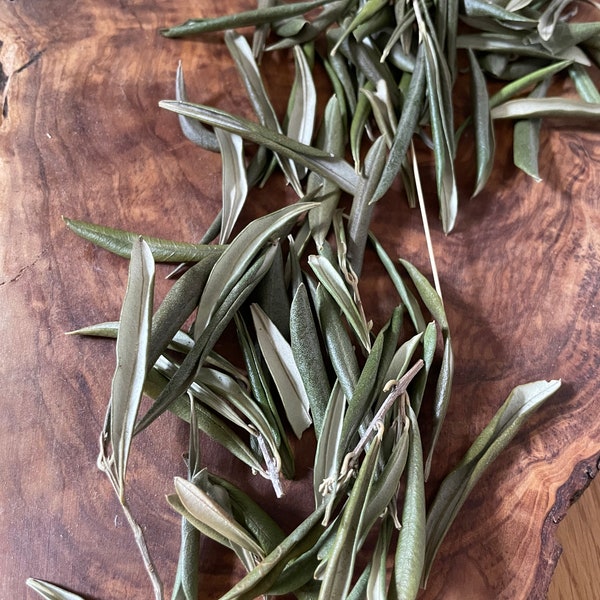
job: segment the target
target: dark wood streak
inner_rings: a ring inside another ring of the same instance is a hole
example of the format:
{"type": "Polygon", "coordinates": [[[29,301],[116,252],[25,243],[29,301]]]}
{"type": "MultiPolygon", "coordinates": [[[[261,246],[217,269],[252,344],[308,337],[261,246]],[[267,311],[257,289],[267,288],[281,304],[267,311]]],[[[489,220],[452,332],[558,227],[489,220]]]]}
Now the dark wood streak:
{"type": "MultiPolygon", "coordinates": [[[[64,228],[61,215],[188,241],[197,240],[218,210],[220,187],[219,157],[197,150],[181,137],[175,117],[158,110],[157,100],[173,97],[176,62],[183,57],[191,98],[250,116],[230,60],[221,44],[161,39],[156,28],[198,15],[198,3],[144,0],[120,2],[82,0],[67,8],[53,1],[5,3],[0,10],[5,24],[0,59],[7,77],[8,115],[0,125],[0,233],[4,242],[0,256],[0,334],[5,346],[0,364],[1,398],[0,525],[0,598],[34,598],[23,586],[26,576],[46,578],[72,588],[90,598],[147,598],[150,591],[130,534],[109,485],[95,467],[98,439],[110,387],[115,352],[111,343],[65,336],[64,331],[118,316],[126,279],[127,263],[77,239],[64,228]]],[[[557,557],[552,519],[566,510],[565,500],[581,490],[585,481],[571,474],[585,458],[599,455],[600,433],[597,410],[600,333],[598,318],[600,148],[595,129],[550,123],[543,129],[542,184],[533,183],[511,165],[510,125],[497,124],[497,160],[489,185],[477,198],[468,199],[474,178],[472,134],[465,133],[458,159],[461,211],[455,233],[443,236],[433,201],[428,212],[456,351],[457,371],[453,401],[428,487],[428,495],[480,431],[515,384],[532,379],[562,377],[565,387],[536,415],[476,487],[443,545],[424,598],[522,599],[543,597],[557,557]]],[[[175,474],[182,474],[187,429],[167,415],[136,440],[130,471],[132,508],[144,521],[151,550],[170,590],[179,543],[178,519],[163,502],[175,474]]],[[[298,444],[299,480],[288,484],[285,509],[275,502],[269,487],[207,441],[203,446],[205,459],[216,471],[252,488],[265,505],[273,505],[288,531],[302,518],[310,501],[310,465],[303,462],[312,442],[309,437],[298,444]]],[[[390,254],[405,257],[429,272],[419,216],[392,193],[376,206],[374,228],[390,254]]],[[[203,549],[204,598],[218,598],[241,573],[239,565],[210,542],[203,549]]],[[[379,326],[397,301],[378,268],[365,269],[364,299],[379,326]]],[[[278,106],[285,106],[285,91],[274,87],[280,77],[290,84],[289,53],[275,58],[267,82],[278,106]]],[[[248,220],[286,201],[274,182],[246,210],[248,220]]],[[[222,13],[222,2],[202,2],[204,15],[222,13]]],[[[160,266],[157,281],[159,298],[169,289],[160,266]]],[[[425,157],[423,180],[431,183],[431,159],[425,157]]]]}

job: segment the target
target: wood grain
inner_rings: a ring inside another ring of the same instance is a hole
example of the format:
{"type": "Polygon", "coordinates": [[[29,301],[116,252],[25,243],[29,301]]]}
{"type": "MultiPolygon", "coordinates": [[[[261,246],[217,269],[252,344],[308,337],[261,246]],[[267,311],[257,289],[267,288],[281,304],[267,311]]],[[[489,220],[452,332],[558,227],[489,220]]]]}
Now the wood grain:
{"type": "MultiPolygon", "coordinates": [[[[162,40],[156,29],[197,15],[197,2],[166,0],[81,0],[66,7],[51,1],[17,2],[0,5],[3,118],[0,127],[0,236],[0,331],[4,346],[0,370],[3,387],[0,444],[0,540],[0,598],[34,598],[23,584],[27,576],[42,577],[72,588],[88,598],[149,598],[149,588],[132,540],[109,486],[94,466],[114,360],[112,343],[66,336],[63,332],[118,316],[127,274],[126,262],[82,242],[64,228],[61,215],[185,241],[197,240],[218,210],[220,189],[219,157],[199,151],[181,137],[175,117],[157,109],[158,100],[172,97],[176,61],[184,59],[191,98],[242,114],[250,114],[234,69],[217,35],[207,42],[162,40]]],[[[457,368],[453,400],[428,489],[430,496],[442,476],[459,458],[515,385],[536,378],[563,378],[563,389],[534,417],[476,487],[444,543],[423,599],[543,599],[557,558],[556,523],[583,482],[570,475],[584,459],[594,464],[600,452],[600,423],[597,416],[600,333],[598,307],[600,153],[597,132],[587,124],[560,125],[548,121],[542,132],[541,185],[533,182],[511,167],[509,127],[498,125],[498,158],[487,190],[471,200],[473,140],[466,136],[459,152],[461,211],[455,233],[444,237],[431,202],[432,234],[455,344],[457,368]]],[[[186,430],[168,415],[139,438],[131,463],[133,511],[143,516],[151,550],[170,590],[179,545],[178,520],[163,501],[175,474],[182,474],[186,430]]],[[[377,205],[374,229],[391,254],[406,257],[427,272],[428,266],[418,214],[406,208],[396,192],[377,205]]],[[[239,572],[230,558],[208,543],[203,551],[204,598],[218,598],[239,572]]],[[[397,301],[379,268],[365,269],[365,302],[378,327],[397,301]]],[[[298,481],[289,484],[286,506],[274,508],[289,530],[305,513],[310,481],[309,464],[300,460],[298,481]]],[[[264,503],[274,503],[268,489],[226,455],[207,443],[204,458],[218,472],[254,489],[264,503]]],[[[268,85],[277,105],[282,108],[291,74],[289,55],[280,54],[270,63],[268,85]]],[[[244,212],[248,220],[286,201],[276,184],[268,186],[244,212]]],[[[201,7],[206,15],[222,12],[222,3],[206,0],[201,7]]],[[[158,299],[169,286],[160,278],[169,270],[159,268],[158,299]]]]}

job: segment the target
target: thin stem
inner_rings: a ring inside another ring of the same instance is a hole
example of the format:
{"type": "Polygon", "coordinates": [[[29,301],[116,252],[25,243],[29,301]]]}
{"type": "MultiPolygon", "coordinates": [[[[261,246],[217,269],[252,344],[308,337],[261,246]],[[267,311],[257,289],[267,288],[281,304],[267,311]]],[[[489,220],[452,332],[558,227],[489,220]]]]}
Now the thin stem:
{"type": "Polygon", "coordinates": [[[432,274],[436,291],[443,303],[442,293],[436,264],[428,221],[426,213],[424,200],[418,166],[416,159],[416,155],[412,141],[411,142],[411,153],[414,176],[415,176],[415,184],[423,225],[430,262],[432,270],[432,274]]]}

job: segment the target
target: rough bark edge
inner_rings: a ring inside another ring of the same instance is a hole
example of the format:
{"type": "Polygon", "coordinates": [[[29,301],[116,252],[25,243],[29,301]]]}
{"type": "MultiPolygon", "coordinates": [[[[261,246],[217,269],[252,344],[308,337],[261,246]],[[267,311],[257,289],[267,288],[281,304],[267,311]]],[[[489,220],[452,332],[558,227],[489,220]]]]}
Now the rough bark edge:
{"type": "Polygon", "coordinates": [[[600,451],[590,457],[579,462],[574,469],[570,477],[557,491],[555,503],[548,513],[543,525],[541,535],[541,551],[530,598],[546,598],[549,590],[550,584],[563,549],[556,535],[559,523],[566,517],[569,508],[580,498],[600,470],[600,451]]]}

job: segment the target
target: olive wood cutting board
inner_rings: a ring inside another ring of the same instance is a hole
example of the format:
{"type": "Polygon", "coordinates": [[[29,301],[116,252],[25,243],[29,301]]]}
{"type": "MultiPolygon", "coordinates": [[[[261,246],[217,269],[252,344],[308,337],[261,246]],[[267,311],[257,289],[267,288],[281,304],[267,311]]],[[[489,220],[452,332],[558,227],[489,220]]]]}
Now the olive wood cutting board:
{"type": "MultiPolygon", "coordinates": [[[[60,217],[66,216],[180,241],[197,241],[220,208],[220,157],[196,148],[181,135],[176,116],[158,108],[158,100],[172,98],[177,61],[184,61],[190,99],[248,116],[252,114],[220,34],[185,41],[162,39],[157,29],[198,15],[209,16],[248,7],[250,3],[182,0],[81,0],[74,2],[4,0],[0,6],[0,96],[3,108],[0,125],[0,321],[2,394],[0,398],[0,598],[34,598],[23,582],[30,576],[50,580],[92,599],[149,598],[151,591],[134,543],[109,484],[94,466],[114,364],[113,342],[64,335],[77,327],[118,318],[127,276],[127,262],[70,234],[60,217]]],[[[531,419],[476,486],[442,546],[423,599],[543,599],[560,552],[555,531],[571,500],[596,472],[600,449],[599,388],[600,146],[597,128],[589,123],[548,121],[541,128],[540,184],[513,167],[510,124],[497,124],[497,156],[491,179],[482,194],[470,199],[474,178],[473,134],[466,132],[456,157],[461,199],[456,231],[444,236],[437,215],[430,155],[422,151],[432,237],[455,348],[456,370],[452,401],[427,489],[429,495],[472,442],[514,386],[531,380],[561,378],[564,385],[531,419]]],[[[187,430],[174,417],[166,415],[135,440],[129,472],[132,508],[142,523],[169,593],[179,550],[179,518],[165,503],[175,475],[183,475],[187,430]]],[[[206,441],[203,459],[213,470],[248,487],[288,530],[306,516],[311,497],[310,433],[297,445],[298,479],[286,485],[286,498],[278,502],[266,485],[226,453],[206,441]]],[[[392,257],[405,257],[430,274],[419,212],[408,208],[397,187],[377,205],[372,227],[392,257]]],[[[202,547],[203,598],[218,598],[241,573],[233,557],[211,542],[202,547]]],[[[399,301],[371,254],[362,282],[367,312],[378,329],[399,301]]],[[[283,52],[264,60],[268,91],[282,111],[292,79],[292,56],[283,52]]],[[[277,177],[243,209],[246,222],[290,200],[277,177]]],[[[160,265],[157,274],[157,299],[167,291],[169,266],[160,265]]]]}

